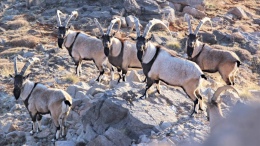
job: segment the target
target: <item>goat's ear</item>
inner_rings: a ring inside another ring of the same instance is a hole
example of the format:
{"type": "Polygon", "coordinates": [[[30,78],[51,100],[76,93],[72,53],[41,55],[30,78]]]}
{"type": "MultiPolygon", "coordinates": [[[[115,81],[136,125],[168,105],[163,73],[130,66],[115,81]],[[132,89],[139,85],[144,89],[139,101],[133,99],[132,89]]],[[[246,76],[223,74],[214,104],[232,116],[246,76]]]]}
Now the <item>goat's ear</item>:
{"type": "Polygon", "coordinates": [[[185,34],[184,32],[185,36],[189,36],[189,34],[185,32],[185,34]]]}
{"type": "Polygon", "coordinates": [[[96,36],[96,38],[101,39],[103,37],[101,36],[96,36]]]}
{"type": "Polygon", "coordinates": [[[30,74],[27,75],[23,77],[24,80],[29,78],[30,74]]]}
{"type": "Polygon", "coordinates": [[[202,38],[202,35],[198,35],[196,39],[199,40],[203,39],[202,38]]]}
{"type": "Polygon", "coordinates": [[[112,37],[114,37],[116,33],[115,31],[111,36],[112,37]]]}
{"type": "Polygon", "coordinates": [[[72,26],[68,26],[67,28],[66,26],[66,30],[70,29],[71,27],[72,26]]]}
{"type": "Polygon", "coordinates": [[[128,36],[134,41],[138,40],[134,38],[130,36],[128,36]]]}
{"type": "Polygon", "coordinates": [[[56,26],[55,25],[55,29],[58,29],[60,27],[56,26]]]}
{"type": "Polygon", "coordinates": [[[14,76],[10,74],[8,75],[12,78],[14,78],[14,76]]]}
{"type": "Polygon", "coordinates": [[[146,40],[149,41],[153,38],[153,34],[151,37],[146,40]]]}

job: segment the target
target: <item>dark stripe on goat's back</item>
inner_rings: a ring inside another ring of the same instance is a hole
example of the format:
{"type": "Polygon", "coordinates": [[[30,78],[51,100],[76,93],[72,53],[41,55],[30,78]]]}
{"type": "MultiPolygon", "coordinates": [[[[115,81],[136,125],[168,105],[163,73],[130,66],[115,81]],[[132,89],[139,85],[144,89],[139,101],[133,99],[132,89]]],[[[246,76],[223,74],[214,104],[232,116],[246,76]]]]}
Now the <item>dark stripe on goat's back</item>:
{"type": "Polygon", "coordinates": [[[66,105],[71,106],[71,105],[70,101],[66,100],[64,102],[66,105]]]}
{"type": "Polygon", "coordinates": [[[143,73],[144,73],[146,77],[148,77],[148,73],[151,69],[151,68],[159,53],[161,48],[159,47],[161,46],[156,46],[156,52],[152,59],[149,63],[142,63],[143,73]]]}
{"type": "Polygon", "coordinates": [[[241,62],[240,61],[236,61],[237,65],[238,68],[241,64],[241,62]]]}
{"type": "Polygon", "coordinates": [[[70,47],[67,48],[68,51],[70,56],[72,57],[72,49],[75,42],[77,38],[80,33],[81,32],[76,32],[76,36],[75,36],[74,40],[70,46],[70,47]]]}
{"type": "Polygon", "coordinates": [[[120,52],[118,56],[113,56],[109,55],[112,54],[113,49],[112,46],[108,57],[109,62],[114,66],[118,68],[118,66],[121,70],[122,68],[123,59],[124,49],[124,41],[126,40],[122,39],[116,38],[117,39],[121,42],[121,48],[120,52]]]}
{"type": "Polygon", "coordinates": [[[39,83],[35,83],[32,89],[26,99],[25,99],[24,103],[28,111],[30,111],[28,109],[28,105],[29,105],[28,101],[34,89],[37,85],[39,83]]]}

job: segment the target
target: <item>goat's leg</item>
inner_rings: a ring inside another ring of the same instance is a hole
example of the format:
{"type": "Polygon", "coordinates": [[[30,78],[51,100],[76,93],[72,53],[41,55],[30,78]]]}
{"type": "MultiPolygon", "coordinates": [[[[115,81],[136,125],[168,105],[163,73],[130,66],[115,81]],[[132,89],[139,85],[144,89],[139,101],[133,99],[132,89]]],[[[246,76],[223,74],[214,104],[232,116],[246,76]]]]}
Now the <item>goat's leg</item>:
{"type": "Polygon", "coordinates": [[[37,123],[38,125],[37,132],[41,132],[42,131],[41,126],[41,122],[42,116],[38,114],[37,117],[37,123]]]}
{"type": "Polygon", "coordinates": [[[98,82],[100,82],[104,73],[104,70],[101,70],[99,75],[97,79],[95,80],[98,82]]]}
{"type": "Polygon", "coordinates": [[[147,77],[147,83],[145,91],[145,93],[143,94],[144,95],[139,98],[142,99],[148,98],[147,90],[152,86],[154,82],[151,78],[147,77]]]}
{"type": "Polygon", "coordinates": [[[160,87],[160,80],[158,80],[156,81],[157,85],[157,90],[158,94],[161,94],[160,87]]]}
{"type": "Polygon", "coordinates": [[[112,65],[111,66],[110,68],[111,80],[114,80],[114,69],[112,65]]]}
{"type": "Polygon", "coordinates": [[[37,128],[36,123],[36,116],[38,115],[34,114],[30,114],[30,115],[32,119],[32,130],[30,132],[31,136],[32,135],[36,132],[37,128]]]}
{"type": "Polygon", "coordinates": [[[203,97],[201,95],[199,90],[198,88],[195,92],[196,96],[200,99],[198,100],[199,102],[199,110],[203,111],[204,109],[203,97]]]}
{"type": "Polygon", "coordinates": [[[193,110],[190,116],[191,116],[195,113],[197,113],[196,107],[198,103],[198,100],[195,93],[194,89],[192,89],[192,85],[186,84],[188,86],[183,87],[184,90],[188,96],[194,103],[193,110]]]}
{"type": "Polygon", "coordinates": [[[53,141],[57,141],[55,140],[59,139],[60,135],[60,130],[61,128],[59,123],[59,119],[54,119],[57,118],[52,115],[53,122],[56,128],[56,131],[54,139],[51,140],[53,141]]]}
{"type": "Polygon", "coordinates": [[[118,82],[119,83],[122,77],[121,74],[121,70],[122,69],[118,68],[117,69],[119,77],[118,82]]]}
{"type": "Polygon", "coordinates": [[[125,76],[126,78],[127,70],[123,69],[122,72],[122,76],[124,83],[126,81],[125,76]]]}

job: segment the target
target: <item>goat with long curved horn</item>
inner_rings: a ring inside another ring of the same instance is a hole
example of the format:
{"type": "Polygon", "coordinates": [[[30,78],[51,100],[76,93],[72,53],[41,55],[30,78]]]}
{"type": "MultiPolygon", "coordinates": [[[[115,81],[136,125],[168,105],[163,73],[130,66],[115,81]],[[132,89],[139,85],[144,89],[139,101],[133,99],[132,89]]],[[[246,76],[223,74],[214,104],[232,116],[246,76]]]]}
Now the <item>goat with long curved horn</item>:
{"type": "Polygon", "coordinates": [[[138,37],[141,35],[140,30],[139,23],[139,19],[135,17],[134,18],[135,25],[137,36],[138,37]]]}
{"type": "Polygon", "coordinates": [[[40,60],[36,58],[30,58],[32,59],[28,59],[28,60],[24,66],[23,67],[20,73],[20,75],[24,75],[24,74],[29,66],[33,63],[33,62],[38,61],[40,60]]]}
{"type": "Polygon", "coordinates": [[[229,85],[225,85],[223,86],[218,88],[213,95],[212,99],[210,100],[217,101],[218,101],[220,97],[220,94],[224,91],[229,89],[233,89],[238,95],[238,91],[233,87],[229,85]]]}
{"type": "Polygon", "coordinates": [[[57,10],[57,21],[58,27],[61,27],[62,26],[60,17],[61,16],[59,15],[63,13],[59,10],[57,10]]]}
{"type": "Polygon", "coordinates": [[[14,60],[14,67],[15,75],[19,74],[18,73],[17,62],[17,57],[15,57],[14,60]]]}
{"type": "MultiPolygon", "coordinates": [[[[209,17],[204,17],[200,22],[196,28],[194,32],[195,35],[197,35],[199,30],[204,23],[208,21],[211,23],[211,27],[212,25],[212,23],[209,17]]],[[[188,23],[190,23],[189,21],[188,23]]]]}
{"type": "Polygon", "coordinates": [[[120,18],[116,18],[112,20],[107,30],[107,35],[110,35],[112,29],[115,23],[118,23],[118,27],[117,32],[120,30],[121,26],[121,22],[120,18]]]}
{"type": "Polygon", "coordinates": [[[69,15],[69,16],[65,21],[65,26],[66,28],[68,24],[72,17],[73,17],[77,18],[78,16],[78,12],[76,11],[72,11],[71,15],[69,15]]]}
{"type": "Polygon", "coordinates": [[[202,78],[206,79],[205,75],[204,75],[199,67],[193,62],[176,57],[167,50],[160,46],[155,46],[151,41],[150,43],[151,38],[146,38],[152,27],[156,24],[162,24],[170,32],[167,26],[160,20],[156,19],[150,20],[145,29],[143,35],[140,35],[140,31],[138,28],[138,20],[139,19],[135,18],[137,36],[136,40],[137,56],[142,65],[144,73],[147,79],[146,90],[141,98],[148,98],[147,90],[155,83],[157,84],[157,91],[160,95],[160,81],[163,81],[170,85],[182,87],[187,94],[192,100],[194,102],[193,111],[191,115],[196,112],[196,105],[200,102],[199,106],[202,111],[203,107],[202,97],[199,90],[200,90],[201,83],[202,78]],[[185,74],[185,76],[182,75],[185,74]]]}
{"type": "MultiPolygon", "coordinates": [[[[97,37],[102,40],[102,42],[104,49],[104,53],[108,58],[109,63],[116,67],[119,73],[119,77],[118,82],[120,82],[121,78],[125,81],[125,77],[129,68],[141,68],[141,64],[136,56],[137,50],[134,43],[131,41],[129,41],[124,38],[120,38],[114,37],[115,33],[114,34],[110,34],[113,27],[115,23],[118,23],[118,32],[121,26],[121,20],[120,18],[116,18],[111,21],[111,22],[107,30],[107,33],[103,33],[102,29],[99,23],[96,19],[94,19],[95,23],[99,29],[102,33],[102,37],[97,37]],[[122,76],[120,73],[122,70],[122,76]]],[[[112,69],[111,67],[111,73],[112,81],[114,78],[113,67],[112,69]]]]}
{"type": "Polygon", "coordinates": [[[213,97],[212,98],[209,94],[208,96],[207,111],[207,117],[210,122],[210,127],[212,131],[220,122],[224,117],[222,112],[221,105],[220,94],[224,91],[229,90],[227,89],[231,89],[233,90],[239,95],[238,91],[233,87],[229,85],[225,85],[223,86],[218,88],[213,95],[213,97]]]}
{"type": "MultiPolygon", "coordinates": [[[[225,81],[227,85],[234,85],[235,83],[235,77],[241,62],[239,58],[234,52],[226,50],[219,50],[212,47],[200,41],[201,36],[198,35],[199,30],[205,22],[209,21],[211,22],[211,21],[210,18],[206,17],[201,20],[196,28],[196,30],[192,33],[190,21],[191,16],[187,14],[185,14],[186,20],[188,22],[189,26],[189,32],[190,30],[187,40],[187,46],[186,50],[187,50],[188,59],[198,64],[202,71],[212,73],[219,72],[219,73],[224,81],[225,81]]],[[[212,23],[211,23],[211,27],[212,27],[212,23]]]]}
{"type": "Polygon", "coordinates": [[[104,32],[100,24],[96,18],[94,18],[95,25],[97,26],[102,35],[104,35],[104,32]]]}
{"type": "Polygon", "coordinates": [[[187,20],[189,29],[189,34],[193,33],[192,32],[191,19],[192,16],[188,15],[190,14],[185,13],[184,18],[186,22],[187,20]]]}
{"type": "Polygon", "coordinates": [[[160,21],[162,20],[157,19],[153,19],[151,20],[150,20],[148,24],[147,24],[143,34],[143,37],[146,37],[149,33],[152,27],[157,24],[161,24],[163,27],[167,29],[167,30],[170,34],[171,36],[171,31],[169,29],[164,23],[165,22],[160,21]]]}

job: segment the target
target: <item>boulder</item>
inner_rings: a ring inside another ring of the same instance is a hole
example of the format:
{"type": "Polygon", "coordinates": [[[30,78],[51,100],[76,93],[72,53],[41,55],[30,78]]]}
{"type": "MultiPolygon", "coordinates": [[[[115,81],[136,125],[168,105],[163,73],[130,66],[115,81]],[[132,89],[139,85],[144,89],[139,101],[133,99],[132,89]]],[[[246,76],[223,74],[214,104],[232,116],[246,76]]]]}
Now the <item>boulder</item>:
{"type": "Polygon", "coordinates": [[[141,80],[139,74],[134,70],[133,69],[127,77],[126,75],[126,80],[132,82],[141,82],[141,80]]]}
{"type": "Polygon", "coordinates": [[[236,7],[232,8],[227,12],[234,15],[239,19],[248,18],[244,10],[240,7],[236,7]]]}
{"type": "Polygon", "coordinates": [[[196,9],[190,6],[185,6],[183,10],[184,13],[187,13],[198,19],[202,19],[202,18],[206,17],[206,14],[202,11],[196,9]]]}
{"type": "Polygon", "coordinates": [[[125,134],[118,130],[112,127],[110,127],[104,134],[105,137],[111,141],[116,145],[124,146],[131,145],[131,139],[125,135],[125,134]]]}
{"type": "Polygon", "coordinates": [[[93,140],[88,143],[88,146],[115,146],[115,144],[109,140],[109,139],[102,135],[97,136],[94,140],[93,140]]]}
{"type": "Polygon", "coordinates": [[[76,146],[75,142],[71,141],[56,141],[55,144],[55,146],[76,146]]]}
{"type": "Polygon", "coordinates": [[[131,13],[138,14],[140,13],[140,7],[136,1],[137,0],[125,0],[123,5],[127,13],[131,13]]]}
{"type": "Polygon", "coordinates": [[[202,41],[209,44],[216,44],[217,42],[216,36],[213,34],[205,32],[202,32],[197,34],[202,36],[202,41]]]}

